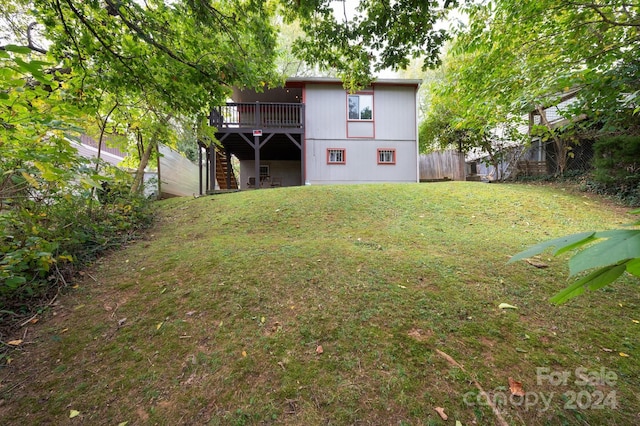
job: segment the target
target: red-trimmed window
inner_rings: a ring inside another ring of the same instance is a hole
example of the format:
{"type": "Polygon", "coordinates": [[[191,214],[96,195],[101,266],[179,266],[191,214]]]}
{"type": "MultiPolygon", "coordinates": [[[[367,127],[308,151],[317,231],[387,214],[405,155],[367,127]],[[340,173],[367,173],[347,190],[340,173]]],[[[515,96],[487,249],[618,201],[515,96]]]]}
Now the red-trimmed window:
{"type": "Polygon", "coordinates": [[[328,148],[327,151],[327,164],[346,164],[346,150],[341,148],[328,148]]]}
{"type": "Polygon", "coordinates": [[[394,149],[378,149],[377,152],[378,160],[378,164],[392,164],[390,165],[396,164],[396,150],[394,149]]]}
{"type": "Polygon", "coordinates": [[[356,120],[373,121],[373,93],[363,93],[361,94],[347,95],[348,103],[348,120],[356,120]]]}

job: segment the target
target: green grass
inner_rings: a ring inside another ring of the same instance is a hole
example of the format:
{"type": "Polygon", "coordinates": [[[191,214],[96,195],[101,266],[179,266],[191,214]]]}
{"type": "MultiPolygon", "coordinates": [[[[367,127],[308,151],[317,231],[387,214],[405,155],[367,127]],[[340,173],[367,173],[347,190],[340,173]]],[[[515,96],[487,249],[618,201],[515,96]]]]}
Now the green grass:
{"type": "Polygon", "coordinates": [[[142,241],[99,260],[42,320],[21,330],[25,341],[2,371],[0,415],[4,424],[153,424],[416,425],[445,424],[433,409],[442,406],[452,420],[468,424],[495,424],[495,415],[488,406],[477,404],[475,380],[495,398],[508,394],[508,377],[522,382],[531,404],[534,394],[552,398],[547,411],[541,402],[527,406],[518,397],[499,406],[508,424],[628,425],[638,423],[640,382],[639,295],[636,279],[627,278],[608,289],[588,294],[556,308],[546,300],[567,284],[566,257],[540,259],[550,267],[539,270],[523,262],[506,265],[509,256],[543,240],[573,232],[611,228],[632,221],[624,211],[594,199],[549,187],[452,182],[448,183],[280,188],[189,199],[171,199],[159,203],[157,224],[142,241]],[[616,373],[613,385],[577,385],[576,368],[616,373]],[[537,384],[538,367],[571,374],[566,385],[537,384]],[[614,392],[618,407],[598,409],[587,404],[614,392]],[[451,365],[436,349],[453,357],[463,368],[451,365]],[[574,410],[561,396],[579,396],[574,410]],[[518,310],[499,310],[502,301],[517,306],[518,310]],[[69,420],[70,409],[81,415],[69,420]]]}

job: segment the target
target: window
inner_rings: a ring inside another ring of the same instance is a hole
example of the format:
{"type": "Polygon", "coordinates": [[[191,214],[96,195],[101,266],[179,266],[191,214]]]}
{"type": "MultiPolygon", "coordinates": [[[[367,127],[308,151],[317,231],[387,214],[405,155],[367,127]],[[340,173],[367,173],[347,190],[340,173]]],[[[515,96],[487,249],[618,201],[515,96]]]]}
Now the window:
{"type": "Polygon", "coordinates": [[[345,164],[346,162],[346,154],[345,149],[336,149],[330,148],[332,149],[327,149],[327,163],[330,164],[345,164]]]}
{"type": "Polygon", "coordinates": [[[373,94],[358,94],[356,95],[348,95],[348,120],[373,120],[373,94]]]}
{"type": "Polygon", "coordinates": [[[270,174],[269,165],[260,165],[260,177],[261,181],[270,176],[270,174]]]}
{"type": "Polygon", "coordinates": [[[396,162],[396,153],[395,149],[378,149],[378,164],[395,164],[396,162]]]}

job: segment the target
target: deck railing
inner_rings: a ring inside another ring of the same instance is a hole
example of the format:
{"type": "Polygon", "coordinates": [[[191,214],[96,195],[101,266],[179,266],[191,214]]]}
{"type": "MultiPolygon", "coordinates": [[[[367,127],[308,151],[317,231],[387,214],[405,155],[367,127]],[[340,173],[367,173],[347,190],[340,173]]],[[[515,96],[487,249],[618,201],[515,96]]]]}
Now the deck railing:
{"type": "Polygon", "coordinates": [[[212,109],[209,119],[210,125],[215,127],[219,130],[243,128],[253,129],[274,128],[283,128],[294,129],[303,127],[304,119],[304,104],[294,103],[265,103],[257,102],[255,103],[228,103],[222,106],[217,106],[212,109]]]}

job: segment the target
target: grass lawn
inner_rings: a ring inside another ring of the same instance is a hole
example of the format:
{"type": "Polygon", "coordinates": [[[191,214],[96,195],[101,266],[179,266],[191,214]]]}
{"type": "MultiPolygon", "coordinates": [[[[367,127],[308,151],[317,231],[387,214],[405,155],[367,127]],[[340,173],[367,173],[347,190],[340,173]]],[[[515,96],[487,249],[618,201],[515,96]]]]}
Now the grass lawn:
{"type": "Polygon", "coordinates": [[[15,337],[24,340],[0,372],[0,419],[2,424],[176,425],[180,424],[379,425],[498,424],[500,418],[510,425],[640,425],[640,294],[637,280],[629,277],[604,290],[587,294],[557,308],[546,300],[567,284],[567,257],[537,259],[550,267],[540,269],[524,262],[507,265],[508,257],[535,243],[569,233],[617,227],[633,220],[624,210],[583,195],[541,186],[453,182],[422,184],[293,187],[158,202],[158,222],[142,240],[95,263],[37,322],[25,325],[15,337]],[[510,396],[509,378],[522,383],[524,397],[510,396]],[[487,392],[498,414],[479,395],[479,386],[487,392]],[[434,408],[441,407],[450,419],[444,422],[434,408]],[[500,302],[519,309],[499,309],[500,302]]]}

